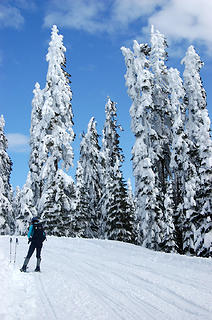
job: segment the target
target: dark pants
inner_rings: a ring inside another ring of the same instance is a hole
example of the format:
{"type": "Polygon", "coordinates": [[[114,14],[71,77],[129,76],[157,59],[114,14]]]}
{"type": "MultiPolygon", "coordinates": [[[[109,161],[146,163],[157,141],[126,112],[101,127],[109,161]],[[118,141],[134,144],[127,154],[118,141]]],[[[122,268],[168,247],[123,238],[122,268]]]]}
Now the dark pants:
{"type": "Polygon", "coordinates": [[[27,255],[26,259],[27,258],[30,259],[36,248],[36,258],[40,259],[41,257],[42,242],[41,244],[39,243],[40,244],[34,243],[32,242],[30,245],[27,255]]]}

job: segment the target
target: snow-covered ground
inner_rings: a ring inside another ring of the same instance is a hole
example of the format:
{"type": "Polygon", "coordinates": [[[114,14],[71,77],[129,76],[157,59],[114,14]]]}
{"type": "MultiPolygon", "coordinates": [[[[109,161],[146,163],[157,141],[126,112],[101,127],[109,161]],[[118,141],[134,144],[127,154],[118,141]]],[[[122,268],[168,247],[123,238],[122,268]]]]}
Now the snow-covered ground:
{"type": "Polygon", "coordinates": [[[42,272],[38,273],[33,272],[36,260],[33,255],[29,264],[29,272],[23,274],[19,271],[28,247],[26,237],[19,237],[19,244],[17,250],[17,262],[9,264],[9,237],[0,236],[0,320],[36,320],[40,319],[51,320],[60,319],[69,320],[148,320],[152,319],[163,320],[208,320],[212,319],[212,259],[193,258],[170,254],[159,253],[136,246],[117,242],[98,240],[89,240],[51,237],[44,243],[43,258],[41,266],[42,272]]]}

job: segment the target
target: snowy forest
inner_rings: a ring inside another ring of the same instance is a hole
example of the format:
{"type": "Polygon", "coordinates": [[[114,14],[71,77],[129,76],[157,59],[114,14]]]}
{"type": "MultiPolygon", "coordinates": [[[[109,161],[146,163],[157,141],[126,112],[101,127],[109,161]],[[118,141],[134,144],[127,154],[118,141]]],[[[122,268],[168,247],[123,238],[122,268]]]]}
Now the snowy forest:
{"type": "Polygon", "coordinates": [[[33,216],[39,216],[48,235],[116,240],[139,245],[153,250],[205,257],[212,257],[212,141],[210,135],[210,121],[207,109],[206,95],[200,75],[200,70],[203,64],[194,47],[190,46],[181,62],[184,66],[183,78],[177,69],[167,67],[167,43],[164,35],[152,27],[149,44],[139,44],[135,39],[132,50],[125,47],[121,48],[126,67],[125,77],[128,94],[132,101],[130,109],[131,129],[135,137],[132,143],[132,161],[135,184],[134,193],[130,180],[126,181],[122,171],[124,156],[119,140],[122,128],[117,119],[116,103],[109,98],[105,106],[105,122],[101,133],[97,133],[95,117],[91,118],[81,140],[80,147],[80,154],[77,164],[75,178],[68,174],[69,168],[73,166],[74,152],[72,146],[75,136],[73,128],[72,96],[69,71],[66,70],[66,49],[63,43],[63,38],[54,24],[52,31],[47,56],[48,68],[45,86],[43,90],[37,82],[33,92],[30,135],[30,145],[29,172],[23,188],[12,189],[10,182],[12,162],[7,152],[8,144],[4,130],[5,124],[3,114],[0,119],[0,235],[26,235],[33,216]]]}

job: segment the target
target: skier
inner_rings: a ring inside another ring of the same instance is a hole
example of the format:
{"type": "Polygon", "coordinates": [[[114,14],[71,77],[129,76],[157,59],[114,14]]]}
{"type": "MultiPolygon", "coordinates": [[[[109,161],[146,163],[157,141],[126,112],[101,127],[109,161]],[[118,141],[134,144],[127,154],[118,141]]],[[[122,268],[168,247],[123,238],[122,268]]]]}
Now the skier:
{"type": "Polygon", "coordinates": [[[28,244],[31,243],[26,257],[23,264],[22,268],[19,270],[22,272],[26,272],[27,265],[32,255],[36,248],[36,252],[37,264],[36,269],[33,271],[40,272],[41,252],[43,242],[46,238],[46,234],[45,233],[42,225],[38,217],[34,217],[33,219],[32,217],[32,223],[30,226],[28,234],[28,244]]]}

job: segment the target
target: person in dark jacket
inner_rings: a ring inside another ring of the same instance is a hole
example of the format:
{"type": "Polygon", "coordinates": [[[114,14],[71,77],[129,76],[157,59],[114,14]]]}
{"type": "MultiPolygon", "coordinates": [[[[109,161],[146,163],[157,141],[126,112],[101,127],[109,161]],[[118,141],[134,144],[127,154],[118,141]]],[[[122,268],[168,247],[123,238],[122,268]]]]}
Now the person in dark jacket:
{"type": "Polygon", "coordinates": [[[28,243],[30,243],[30,246],[27,255],[25,259],[22,268],[19,270],[22,272],[26,272],[27,266],[31,257],[35,250],[36,248],[36,253],[37,263],[35,271],[38,272],[40,272],[41,252],[43,242],[46,238],[46,235],[40,222],[38,217],[34,217],[33,219],[32,217],[32,223],[30,226],[28,234],[28,243]]]}

